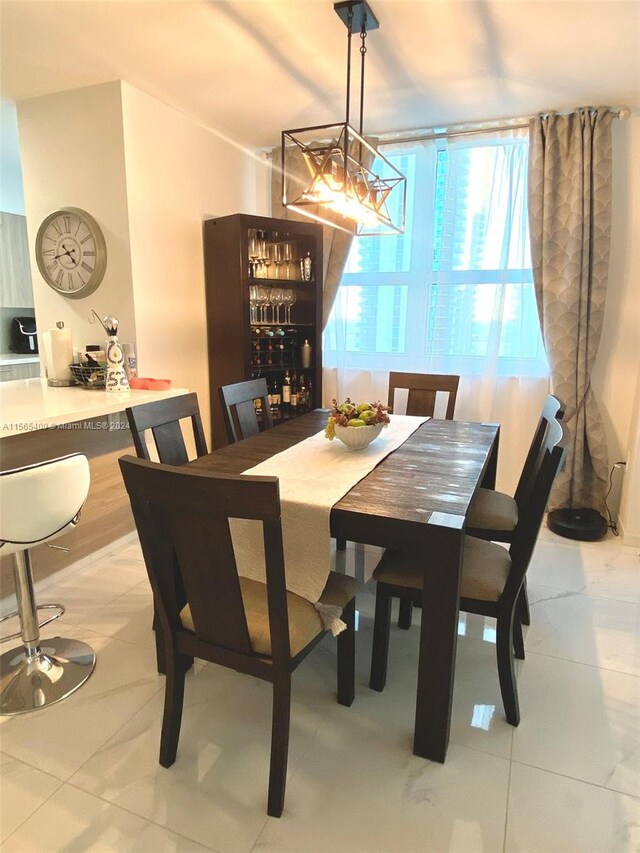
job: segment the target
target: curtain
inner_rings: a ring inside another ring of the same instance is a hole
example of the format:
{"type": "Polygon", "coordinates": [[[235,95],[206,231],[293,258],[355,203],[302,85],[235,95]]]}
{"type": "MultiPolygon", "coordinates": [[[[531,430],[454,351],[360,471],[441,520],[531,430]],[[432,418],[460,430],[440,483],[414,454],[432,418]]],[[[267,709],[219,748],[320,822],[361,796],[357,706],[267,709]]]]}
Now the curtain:
{"type": "MultiPolygon", "coordinates": [[[[353,240],[353,235],[335,228],[323,225],[323,314],[322,321],[324,330],[329,320],[345,266],[353,240]]],[[[282,173],[280,163],[280,149],[272,149],[271,154],[271,202],[272,216],[283,219],[289,219],[305,222],[312,221],[305,216],[290,210],[282,205],[282,173]]],[[[308,181],[308,171],[301,155],[299,161],[300,185],[302,189],[308,181]]],[[[378,139],[367,137],[367,141],[375,148],[378,139]]],[[[370,162],[365,159],[365,165],[370,166],[370,162]]]]}
{"type": "MultiPolygon", "coordinates": [[[[407,228],[404,236],[356,239],[325,336],[323,377],[325,404],[332,398],[386,399],[389,370],[461,375],[456,408],[456,419],[501,422],[499,488],[514,489],[548,389],[548,367],[542,345],[534,295],[526,205],[528,157],[527,130],[474,135],[385,148],[385,153],[408,178],[407,228]]],[[[436,417],[444,416],[444,409],[436,408],[436,417]]]]}
{"type": "Polygon", "coordinates": [[[552,389],[566,405],[565,425],[570,436],[564,468],[557,476],[550,500],[550,509],[592,507],[605,514],[608,463],[605,431],[597,402],[591,387],[591,374],[600,339],[605,307],[610,247],[612,152],[611,143],[612,112],[606,108],[582,108],[565,115],[552,113],[535,117],[530,124],[529,214],[535,288],[542,333],[551,370],[552,389]]]}

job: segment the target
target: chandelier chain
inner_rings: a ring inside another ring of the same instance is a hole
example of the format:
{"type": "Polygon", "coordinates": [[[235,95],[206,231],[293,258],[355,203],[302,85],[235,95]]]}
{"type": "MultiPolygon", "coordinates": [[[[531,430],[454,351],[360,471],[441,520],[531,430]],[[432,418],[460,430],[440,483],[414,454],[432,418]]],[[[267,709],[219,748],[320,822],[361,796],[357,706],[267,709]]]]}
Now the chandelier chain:
{"type": "Polygon", "coordinates": [[[366,28],[366,15],[364,14],[362,22],[361,35],[360,33],[361,43],[360,47],[361,61],[360,88],[360,106],[359,129],[360,136],[363,136],[364,116],[364,94],[365,72],[365,61],[367,49],[366,42],[367,33],[366,28]]]}
{"type": "Polygon", "coordinates": [[[346,92],[346,123],[349,124],[350,110],[351,71],[351,43],[353,24],[353,9],[349,8],[347,19],[347,29],[348,33],[347,40],[347,69],[346,92]]]}

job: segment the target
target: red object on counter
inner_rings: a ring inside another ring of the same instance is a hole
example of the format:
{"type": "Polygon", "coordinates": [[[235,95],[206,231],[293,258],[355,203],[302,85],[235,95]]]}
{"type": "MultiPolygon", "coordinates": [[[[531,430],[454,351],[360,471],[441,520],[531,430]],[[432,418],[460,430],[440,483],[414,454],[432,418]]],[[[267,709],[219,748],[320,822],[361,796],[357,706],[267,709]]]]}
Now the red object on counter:
{"type": "Polygon", "coordinates": [[[172,382],[170,379],[160,379],[136,377],[130,379],[129,382],[130,388],[136,390],[170,390],[172,382]]]}

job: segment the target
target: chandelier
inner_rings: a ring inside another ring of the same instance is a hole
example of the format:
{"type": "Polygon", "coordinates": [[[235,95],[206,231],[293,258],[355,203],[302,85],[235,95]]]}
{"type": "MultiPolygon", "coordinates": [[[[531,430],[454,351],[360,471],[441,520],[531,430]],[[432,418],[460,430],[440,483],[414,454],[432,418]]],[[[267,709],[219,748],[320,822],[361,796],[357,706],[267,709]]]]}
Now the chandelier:
{"type": "Polygon", "coordinates": [[[365,139],[363,133],[365,64],[367,32],[379,28],[379,23],[366,0],[348,0],[334,4],[334,9],[347,28],[346,116],[344,122],[282,131],[281,162],[283,183],[282,206],[325,224],[355,235],[380,235],[404,232],[406,197],[406,179],[393,163],[365,139]],[[351,66],[351,44],[353,31],[360,33],[360,100],[359,131],[350,125],[351,66]]]}

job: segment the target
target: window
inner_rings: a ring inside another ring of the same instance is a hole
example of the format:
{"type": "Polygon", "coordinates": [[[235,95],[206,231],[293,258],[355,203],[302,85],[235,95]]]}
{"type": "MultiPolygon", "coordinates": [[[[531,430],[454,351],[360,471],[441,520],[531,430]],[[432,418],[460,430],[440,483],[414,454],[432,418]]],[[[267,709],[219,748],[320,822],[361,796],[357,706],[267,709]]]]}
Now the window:
{"type": "Polygon", "coordinates": [[[325,366],[330,367],[411,370],[481,374],[545,376],[548,371],[539,328],[531,267],[526,203],[528,147],[527,135],[511,131],[410,144],[385,150],[385,154],[408,178],[406,230],[402,235],[357,238],[353,241],[340,288],[325,335],[325,366]]]}

